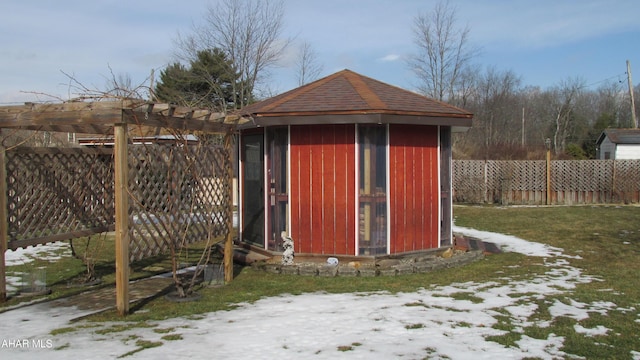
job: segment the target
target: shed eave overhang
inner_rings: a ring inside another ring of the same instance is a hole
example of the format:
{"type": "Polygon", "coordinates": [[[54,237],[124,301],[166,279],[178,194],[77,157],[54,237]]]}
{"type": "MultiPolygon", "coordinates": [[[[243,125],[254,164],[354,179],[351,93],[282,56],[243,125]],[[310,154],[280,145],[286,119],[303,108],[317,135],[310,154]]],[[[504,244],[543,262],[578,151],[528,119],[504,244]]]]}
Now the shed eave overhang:
{"type": "Polygon", "coordinates": [[[387,113],[363,111],[344,111],[346,112],[324,113],[291,113],[281,114],[277,113],[261,114],[254,114],[248,118],[250,120],[239,126],[240,129],[270,126],[297,125],[317,125],[340,124],[400,124],[423,125],[450,126],[459,130],[471,127],[473,115],[468,113],[462,114],[440,114],[418,113],[387,113]]]}

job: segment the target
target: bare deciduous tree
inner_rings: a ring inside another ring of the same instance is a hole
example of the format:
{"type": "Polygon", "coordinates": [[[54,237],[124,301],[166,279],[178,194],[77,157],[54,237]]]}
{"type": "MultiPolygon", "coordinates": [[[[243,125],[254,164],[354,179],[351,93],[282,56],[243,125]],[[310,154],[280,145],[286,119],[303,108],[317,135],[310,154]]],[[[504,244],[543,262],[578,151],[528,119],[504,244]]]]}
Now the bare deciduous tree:
{"type": "Polygon", "coordinates": [[[520,118],[520,110],[517,97],[521,82],[520,78],[511,71],[499,71],[490,66],[479,78],[478,85],[479,100],[481,101],[481,106],[478,112],[480,119],[484,126],[484,134],[485,146],[489,146],[499,144],[520,144],[520,136],[513,136],[520,133],[520,127],[518,122],[512,120],[520,118]]]}
{"type": "Polygon", "coordinates": [[[415,17],[413,27],[414,41],[418,48],[418,53],[409,58],[409,65],[420,81],[419,90],[425,94],[438,100],[451,99],[455,94],[457,85],[463,72],[478,51],[469,44],[469,27],[458,29],[456,22],[456,9],[449,6],[448,2],[440,1],[431,12],[420,14],[415,17]]]}
{"type": "Polygon", "coordinates": [[[109,66],[111,77],[107,79],[105,93],[117,98],[142,98],[143,96],[141,92],[148,89],[142,84],[138,85],[134,85],[132,80],[130,74],[126,73],[122,73],[114,74],[113,70],[109,66]]]}
{"type": "Polygon", "coordinates": [[[590,110],[595,114],[606,114],[607,119],[610,123],[610,125],[620,126],[621,119],[630,118],[629,109],[626,100],[627,95],[624,90],[621,82],[617,81],[610,81],[603,84],[593,93],[590,95],[594,98],[592,102],[594,106],[590,110]]]}
{"type": "Polygon", "coordinates": [[[200,50],[220,48],[233,64],[238,77],[233,83],[235,97],[234,104],[237,109],[251,102],[254,88],[267,74],[268,69],[275,65],[290,40],[281,38],[283,27],[284,9],[282,0],[221,0],[213,4],[209,5],[202,25],[194,27],[194,33],[190,36],[178,38],[179,56],[184,60],[192,60],[200,50]]]}
{"type": "Polygon", "coordinates": [[[317,57],[318,55],[311,46],[311,44],[305,41],[301,46],[295,63],[297,75],[298,85],[301,86],[317,79],[323,70],[322,64],[318,63],[317,57]]]}
{"type": "Polygon", "coordinates": [[[551,97],[549,105],[552,109],[554,122],[553,143],[554,150],[556,154],[564,152],[567,144],[567,140],[575,129],[576,122],[575,119],[575,109],[579,99],[585,86],[585,80],[578,78],[574,78],[563,81],[556,87],[551,90],[551,97]]]}
{"type": "Polygon", "coordinates": [[[488,67],[483,71],[475,67],[473,72],[469,66],[461,75],[454,103],[474,113],[473,126],[464,136],[457,136],[455,145],[460,151],[466,148],[468,152],[471,147],[475,147],[474,152],[483,153],[487,156],[496,148],[505,146],[514,147],[521,144],[521,137],[522,127],[520,122],[522,109],[520,93],[521,78],[511,71],[500,71],[493,67],[488,67]]]}
{"type": "Polygon", "coordinates": [[[150,91],[149,84],[150,77],[143,80],[143,82],[137,85],[133,83],[133,81],[128,73],[119,73],[117,76],[109,65],[109,77],[105,76],[106,81],[104,89],[100,90],[86,85],[78,79],[72,74],[62,71],[60,72],[68,78],[68,99],[59,98],[48,95],[47,96],[54,98],[59,101],[89,101],[87,100],[99,101],[128,98],[131,99],[141,99],[147,97],[150,91]]]}

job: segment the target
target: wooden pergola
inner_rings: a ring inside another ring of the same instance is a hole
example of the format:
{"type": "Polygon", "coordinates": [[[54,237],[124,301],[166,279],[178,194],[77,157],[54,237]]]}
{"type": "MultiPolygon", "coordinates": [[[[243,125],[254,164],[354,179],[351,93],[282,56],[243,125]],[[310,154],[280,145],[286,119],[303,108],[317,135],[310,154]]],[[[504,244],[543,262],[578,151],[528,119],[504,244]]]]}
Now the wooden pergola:
{"type": "MultiPolygon", "coordinates": [[[[119,313],[124,316],[129,310],[129,216],[128,144],[132,135],[158,134],[164,129],[211,134],[225,134],[225,149],[231,154],[232,137],[236,130],[238,120],[207,110],[179,107],[171,104],[157,103],[134,99],[118,99],[101,101],[46,104],[27,103],[23,105],[0,107],[0,129],[14,129],[99,135],[113,137],[115,224],[116,307],[119,313]]],[[[5,165],[5,148],[0,145],[0,300],[4,301],[7,297],[5,271],[5,253],[8,243],[7,172],[5,165]]],[[[233,247],[231,234],[232,224],[231,217],[227,217],[227,236],[225,240],[224,253],[225,281],[230,282],[233,277],[233,247]]],[[[226,171],[225,178],[230,183],[233,177],[233,170],[230,166],[226,171]]]]}

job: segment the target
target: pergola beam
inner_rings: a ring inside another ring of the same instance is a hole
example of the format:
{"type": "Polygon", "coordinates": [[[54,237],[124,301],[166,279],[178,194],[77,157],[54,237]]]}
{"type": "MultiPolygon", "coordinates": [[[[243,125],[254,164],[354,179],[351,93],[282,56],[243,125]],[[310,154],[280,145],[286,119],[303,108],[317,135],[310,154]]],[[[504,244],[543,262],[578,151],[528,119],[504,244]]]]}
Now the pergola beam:
{"type": "Polygon", "coordinates": [[[175,106],[170,104],[161,104],[151,103],[139,100],[120,100],[118,101],[83,102],[73,102],[58,104],[40,104],[28,103],[24,105],[0,107],[0,128],[13,128],[33,130],[95,134],[113,134],[113,125],[122,123],[152,127],[163,127],[183,130],[200,131],[214,133],[225,133],[234,128],[236,124],[227,122],[223,113],[214,113],[208,110],[196,109],[175,106]]]}
{"type": "Polygon", "coordinates": [[[55,104],[37,104],[29,103],[19,106],[9,106],[0,108],[0,127],[4,128],[23,127],[44,127],[65,125],[68,126],[84,126],[90,124],[102,125],[120,122],[122,117],[121,112],[122,111],[121,104],[117,107],[115,103],[101,102],[94,103],[72,102],[73,103],[55,104]]]}
{"type": "Polygon", "coordinates": [[[202,120],[207,117],[212,113],[203,114],[199,117],[189,117],[196,114],[186,113],[181,116],[173,116],[165,115],[161,113],[153,112],[152,113],[135,111],[130,109],[123,109],[123,121],[129,124],[153,127],[180,129],[194,131],[199,131],[215,133],[224,133],[235,125],[222,122],[223,118],[219,118],[219,121],[202,120]]]}
{"type": "Polygon", "coordinates": [[[21,130],[44,131],[66,133],[94,134],[105,135],[113,135],[113,126],[106,126],[98,124],[72,125],[64,124],[42,125],[16,126],[4,126],[0,124],[0,128],[5,128],[11,130],[21,130]]]}

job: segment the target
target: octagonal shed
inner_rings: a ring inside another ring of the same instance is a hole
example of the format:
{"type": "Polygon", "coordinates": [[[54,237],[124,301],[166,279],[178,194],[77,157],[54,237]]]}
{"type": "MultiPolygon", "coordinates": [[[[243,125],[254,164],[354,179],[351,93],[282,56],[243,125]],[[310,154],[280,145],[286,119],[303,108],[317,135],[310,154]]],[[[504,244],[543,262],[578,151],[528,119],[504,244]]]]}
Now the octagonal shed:
{"type": "Polygon", "coordinates": [[[250,119],[240,130],[239,204],[240,238],[244,243],[267,250],[278,252],[282,250],[281,232],[286,231],[294,240],[296,254],[370,256],[411,252],[451,245],[452,238],[451,167],[451,134],[455,131],[463,131],[471,126],[472,114],[456,107],[383,83],[348,70],[344,70],[314,82],[244,108],[242,115],[250,119]]]}

